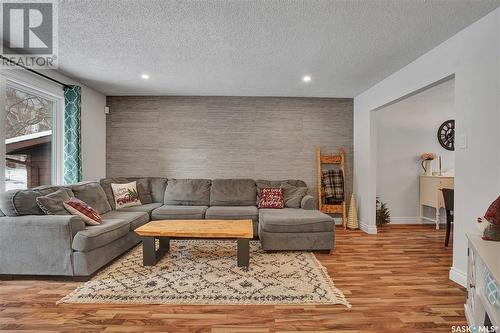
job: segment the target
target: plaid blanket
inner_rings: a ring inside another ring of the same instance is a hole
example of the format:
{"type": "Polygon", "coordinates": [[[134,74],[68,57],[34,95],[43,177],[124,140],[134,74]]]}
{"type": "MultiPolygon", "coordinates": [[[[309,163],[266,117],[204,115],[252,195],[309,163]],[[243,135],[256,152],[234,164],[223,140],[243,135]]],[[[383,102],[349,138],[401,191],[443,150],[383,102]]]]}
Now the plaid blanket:
{"type": "Polygon", "coordinates": [[[344,201],[344,182],[342,170],[322,170],[322,189],[324,200],[326,204],[331,204],[338,203],[344,201]]]}

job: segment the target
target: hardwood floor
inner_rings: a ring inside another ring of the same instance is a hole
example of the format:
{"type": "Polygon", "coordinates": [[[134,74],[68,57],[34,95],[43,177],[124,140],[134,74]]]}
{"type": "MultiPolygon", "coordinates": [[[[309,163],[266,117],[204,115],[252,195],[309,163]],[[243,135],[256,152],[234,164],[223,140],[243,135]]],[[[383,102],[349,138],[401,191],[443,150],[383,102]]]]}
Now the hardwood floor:
{"type": "Polygon", "coordinates": [[[367,235],[360,231],[345,231],[337,228],[336,250],[333,255],[317,254],[318,258],[333,276],[336,286],[343,291],[353,307],[349,310],[341,305],[329,306],[181,306],[147,305],[55,305],[56,301],[79,285],[75,282],[40,280],[24,280],[0,281],[0,331],[63,332],[270,332],[289,332],[293,331],[316,332],[451,332],[451,325],[466,325],[463,309],[465,290],[448,279],[448,270],[451,265],[452,247],[444,248],[444,230],[436,231],[433,226],[389,226],[382,227],[378,235],[367,235]]]}

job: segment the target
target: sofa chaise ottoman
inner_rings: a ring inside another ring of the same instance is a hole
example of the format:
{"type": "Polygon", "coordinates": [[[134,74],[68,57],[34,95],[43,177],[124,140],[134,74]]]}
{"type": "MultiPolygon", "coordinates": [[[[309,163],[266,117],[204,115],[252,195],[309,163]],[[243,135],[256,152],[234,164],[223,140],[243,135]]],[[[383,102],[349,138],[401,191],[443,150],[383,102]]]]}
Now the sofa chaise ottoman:
{"type": "Polygon", "coordinates": [[[259,209],[259,237],[263,250],[332,250],[334,247],[334,222],[333,218],[317,210],[309,210],[291,208],[277,209],[259,209]]]}

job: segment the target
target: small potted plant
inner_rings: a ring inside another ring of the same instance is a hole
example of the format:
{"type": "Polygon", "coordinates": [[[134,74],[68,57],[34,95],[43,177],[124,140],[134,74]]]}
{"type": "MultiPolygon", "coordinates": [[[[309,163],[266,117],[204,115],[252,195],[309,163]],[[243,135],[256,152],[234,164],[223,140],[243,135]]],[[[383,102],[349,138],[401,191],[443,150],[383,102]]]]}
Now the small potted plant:
{"type": "Polygon", "coordinates": [[[432,161],[437,158],[436,154],[432,153],[424,153],[420,155],[421,161],[421,165],[424,171],[424,173],[422,174],[430,176],[432,175],[432,161]]]}
{"type": "Polygon", "coordinates": [[[382,202],[377,196],[376,201],[376,225],[379,226],[390,223],[390,212],[388,208],[386,203],[382,202]]]}

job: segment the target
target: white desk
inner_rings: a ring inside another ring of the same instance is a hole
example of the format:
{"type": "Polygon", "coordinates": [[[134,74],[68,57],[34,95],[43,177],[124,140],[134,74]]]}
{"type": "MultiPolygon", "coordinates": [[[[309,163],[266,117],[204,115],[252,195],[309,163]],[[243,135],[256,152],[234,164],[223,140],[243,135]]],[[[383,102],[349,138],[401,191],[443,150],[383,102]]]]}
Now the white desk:
{"type": "Polygon", "coordinates": [[[434,221],[436,225],[436,229],[439,229],[440,215],[440,208],[444,208],[444,201],[441,189],[446,188],[454,189],[454,177],[444,176],[432,176],[420,175],[420,192],[419,199],[420,217],[420,221],[422,224],[424,220],[429,220],[434,221]],[[436,211],[435,219],[433,220],[423,216],[423,206],[435,207],[436,211]]]}

